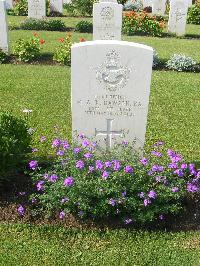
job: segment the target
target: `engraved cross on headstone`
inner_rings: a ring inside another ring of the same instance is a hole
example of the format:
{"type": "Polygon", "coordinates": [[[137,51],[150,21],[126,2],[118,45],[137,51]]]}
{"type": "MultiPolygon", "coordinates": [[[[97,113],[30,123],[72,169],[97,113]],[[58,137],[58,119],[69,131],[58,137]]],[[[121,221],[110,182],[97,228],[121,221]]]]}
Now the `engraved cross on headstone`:
{"type": "Polygon", "coordinates": [[[101,135],[102,136],[106,136],[106,149],[107,151],[111,149],[112,145],[112,136],[122,136],[123,132],[122,130],[120,131],[112,131],[112,124],[114,120],[115,119],[106,119],[107,121],[107,130],[105,131],[98,131],[95,127],[95,136],[101,135]]]}

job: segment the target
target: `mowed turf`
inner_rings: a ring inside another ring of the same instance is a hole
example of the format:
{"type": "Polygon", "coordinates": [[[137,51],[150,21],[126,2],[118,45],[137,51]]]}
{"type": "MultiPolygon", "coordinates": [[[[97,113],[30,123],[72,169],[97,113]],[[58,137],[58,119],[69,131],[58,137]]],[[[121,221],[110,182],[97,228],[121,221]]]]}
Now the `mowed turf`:
{"type": "MultiPolygon", "coordinates": [[[[18,116],[23,115],[22,110],[26,108],[33,110],[29,117],[29,121],[31,125],[36,131],[33,136],[34,140],[37,141],[41,135],[45,135],[49,138],[53,136],[53,129],[54,125],[59,125],[63,130],[65,136],[70,137],[71,133],[70,93],[70,67],[52,66],[18,65],[0,65],[0,110],[10,110],[18,116]]],[[[169,71],[153,71],[150,102],[148,120],[146,150],[149,150],[154,141],[161,140],[165,141],[167,146],[183,153],[186,159],[193,161],[198,161],[200,157],[200,143],[199,139],[200,131],[200,122],[199,118],[200,102],[200,94],[199,87],[200,83],[199,74],[195,73],[180,73],[169,71]]],[[[84,93],[80,83],[80,95],[84,93]]]]}
{"type": "Polygon", "coordinates": [[[82,265],[86,265],[97,266],[101,265],[114,266],[168,266],[200,266],[200,234],[197,232],[189,233],[171,233],[153,232],[121,230],[93,231],[85,231],[66,229],[62,227],[23,225],[10,225],[0,224],[0,265],[53,265],[82,265]]]}

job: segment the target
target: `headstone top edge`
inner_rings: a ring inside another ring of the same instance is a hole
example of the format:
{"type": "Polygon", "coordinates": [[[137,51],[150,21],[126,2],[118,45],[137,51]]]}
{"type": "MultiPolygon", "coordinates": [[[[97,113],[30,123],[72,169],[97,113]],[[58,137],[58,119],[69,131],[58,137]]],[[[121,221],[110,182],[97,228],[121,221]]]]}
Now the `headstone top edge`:
{"type": "Polygon", "coordinates": [[[88,41],[84,42],[76,43],[72,45],[72,49],[74,48],[90,46],[95,45],[117,45],[126,46],[130,46],[138,48],[142,48],[151,51],[153,51],[153,48],[147,45],[137,43],[133,42],[124,41],[110,40],[98,40],[94,41],[88,41]]]}

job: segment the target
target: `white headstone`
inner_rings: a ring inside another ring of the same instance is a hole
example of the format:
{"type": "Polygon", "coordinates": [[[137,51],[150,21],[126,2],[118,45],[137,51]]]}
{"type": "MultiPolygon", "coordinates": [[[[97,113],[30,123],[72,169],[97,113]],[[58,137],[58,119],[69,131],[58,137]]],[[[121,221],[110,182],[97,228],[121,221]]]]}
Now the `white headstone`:
{"type": "Polygon", "coordinates": [[[187,19],[188,3],[184,0],[171,0],[170,5],[170,9],[168,25],[168,32],[173,33],[175,33],[177,36],[181,36],[185,34],[186,23],[187,19]]]}
{"type": "Polygon", "coordinates": [[[6,0],[6,9],[13,9],[13,1],[11,0],[6,0]]]}
{"type": "Polygon", "coordinates": [[[63,0],[50,0],[50,12],[58,12],[62,14],[63,12],[63,0]]]}
{"type": "Polygon", "coordinates": [[[63,0],[63,4],[70,4],[71,2],[71,0],[63,0]]]}
{"type": "Polygon", "coordinates": [[[6,12],[6,2],[1,0],[0,1],[0,49],[7,53],[9,52],[9,48],[8,33],[7,15],[6,12]]]}
{"type": "Polygon", "coordinates": [[[136,147],[143,147],[145,139],[151,79],[153,55],[153,48],[140,44],[129,42],[106,40],[108,41],[97,41],[80,43],[72,45],[72,125],[73,131],[86,133],[87,137],[92,137],[99,142],[100,147],[110,149],[114,142],[120,143],[124,139],[131,141],[136,140],[136,147]]]}
{"type": "Polygon", "coordinates": [[[188,0],[188,5],[189,7],[192,6],[193,2],[192,4],[192,0],[188,0]]]}
{"type": "Polygon", "coordinates": [[[122,20],[122,13],[123,7],[122,5],[117,3],[117,0],[100,0],[100,3],[98,3],[94,4],[93,9],[93,40],[121,40],[122,20]]]}
{"type": "Polygon", "coordinates": [[[166,0],[153,0],[152,3],[152,14],[159,15],[163,15],[165,14],[166,6],[166,0]]]}
{"type": "Polygon", "coordinates": [[[29,18],[42,19],[46,17],[46,1],[44,0],[28,0],[28,16],[29,18]]]}
{"type": "Polygon", "coordinates": [[[148,7],[152,7],[152,0],[143,0],[143,8],[148,7]]]}

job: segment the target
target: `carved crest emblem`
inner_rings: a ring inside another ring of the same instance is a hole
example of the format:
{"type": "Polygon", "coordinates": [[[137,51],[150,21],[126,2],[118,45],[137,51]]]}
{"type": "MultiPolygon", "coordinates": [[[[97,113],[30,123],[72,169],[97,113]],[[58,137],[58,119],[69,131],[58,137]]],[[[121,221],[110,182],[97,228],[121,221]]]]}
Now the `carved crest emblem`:
{"type": "Polygon", "coordinates": [[[102,9],[100,13],[101,18],[104,20],[111,20],[114,16],[114,12],[113,8],[109,7],[106,7],[102,8],[102,9]]]}
{"type": "Polygon", "coordinates": [[[106,89],[110,91],[115,91],[121,89],[126,86],[130,76],[131,69],[127,67],[121,65],[120,60],[120,55],[114,50],[110,50],[106,55],[106,59],[104,63],[96,69],[96,78],[104,87],[106,89]]]}

